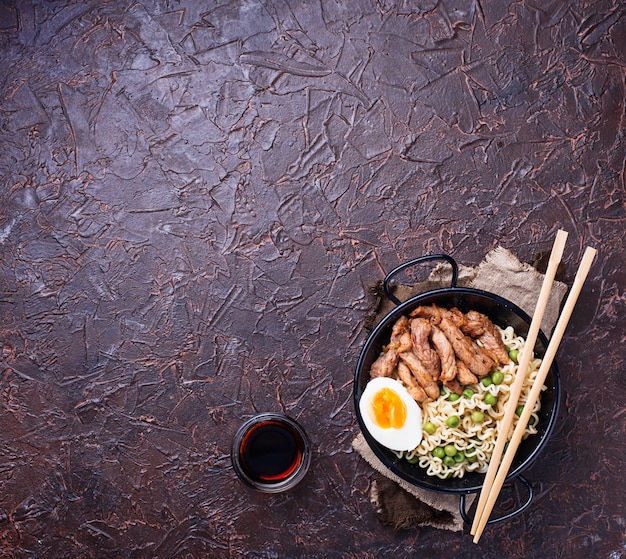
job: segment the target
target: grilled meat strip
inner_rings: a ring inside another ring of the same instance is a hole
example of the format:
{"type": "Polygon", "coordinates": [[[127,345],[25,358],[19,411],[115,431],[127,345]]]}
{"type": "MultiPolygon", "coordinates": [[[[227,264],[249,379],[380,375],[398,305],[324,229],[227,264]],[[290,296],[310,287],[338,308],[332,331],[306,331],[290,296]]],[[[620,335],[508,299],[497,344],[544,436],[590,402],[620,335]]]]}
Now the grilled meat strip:
{"type": "Polygon", "coordinates": [[[453,347],[443,332],[438,326],[432,325],[430,338],[432,343],[440,358],[441,370],[440,380],[443,382],[450,381],[456,377],[457,371],[456,358],[453,347]]]}
{"type": "Polygon", "coordinates": [[[464,333],[481,341],[483,346],[497,363],[504,366],[510,362],[510,357],[499,332],[491,320],[483,314],[472,310],[467,313],[465,324],[460,328],[464,333]]]}
{"type": "Polygon", "coordinates": [[[469,337],[464,335],[462,331],[450,320],[446,317],[442,317],[439,326],[450,342],[459,360],[466,364],[473,373],[480,378],[486,376],[495,366],[495,361],[479,346],[469,337]]]}
{"type": "Polygon", "coordinates": [[[385,350],[393,348],[396,349],[399,353],[412,350],[412,341],[409,326],[409,321],[407,317],[403,315],[393,325],[390,339],[390,343],[386,346],[385,350]]]}
{"type": "Polygon", "coordinates": [[[413,398],[415,400],[419,402],[423,402],[429,399],[429,398],[424,389],[418,382],[407,365],[404,362],[400,361],[397,367],[397,373],[399,378],[405,385],[409,393],[413,398]]]}
{"type": "Polygon", "coordinates": [[[463,388],[459,382],[457,378],[455,378],[448,381],[443,381],[443,383],[450,391],[460,395],[462,394],[463,388]]]}
{"type": "Polygon", "coordinates": [[[372,364],[370,370],[370,378],[383,377],[392,377],[398,363],[399,357],[398,352],[395,348],[391,348],[380,355],[372,364]]]}
{"type": "Polygon", "coordinates": [[[409,317],[418,317],[427,319],[434,324],[438,324],[441,314],[440,312],[442,308],[434,304],[427,306],[420,306],[415,309],[409,313],[409,317]]]}
{"type": "Polygon", "coordinates": [[[439,397],[440,391],[437,383],[430,374],[424,367],[418,358],[414,353],[409,351],[400,354],[400,359],[407,365],[411,372],[418,382],[424,389],[429,398],[435,399],[439,397]]]}
{"type": "Polygon", "coordinates": [[[421,318],[415,318],[409,321],[410,332],[411,336],[413,351],[424,367],[430,374],[435,381],[439,379],[441,368],[440,358],[437,352],[430,346],[429,338],[432,327],[428,320],[421,318]]]}
{"type": "Polygon", "coordinates": [[[463,385],[468,385],[477,383],[478,379],[467,366],[463,361],[457,360],[457,378],[459,382],[463,385]]]}
{"type": "Polygon", "coordinates": [[[466,318],[462,311],[455,307],[449,309],[441,308],[441,317],[447,319],[459,328],[463,326],[466,320],[466,318]]]}

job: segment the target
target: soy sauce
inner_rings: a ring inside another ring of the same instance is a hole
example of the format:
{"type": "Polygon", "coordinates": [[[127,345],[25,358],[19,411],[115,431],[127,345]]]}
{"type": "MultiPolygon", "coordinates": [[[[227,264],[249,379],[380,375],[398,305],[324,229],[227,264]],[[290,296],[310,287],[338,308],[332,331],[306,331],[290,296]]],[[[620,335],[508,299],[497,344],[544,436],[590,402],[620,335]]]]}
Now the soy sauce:
{"type": "Polygon", "coordinates": [[[283,422],[272,420],[267,420],[255,425],[246,433],[241,441],[239,451],[242,468],[252,480],[265,483],[278,483],[286,479],[296,471],[302,460],[304,448],[304,444],[298,432],[283,422]]]}
{"type": "Polygon", "coordinates": [[[311,465],[312,449],[305,431],[299,423],[282,412],[262,412],[244,421],[235,434],[231,444],[231,460],[235,473],[243,483],[256,490],[266,493],[280,493],[291,489],[301,482],[311,465]]]}

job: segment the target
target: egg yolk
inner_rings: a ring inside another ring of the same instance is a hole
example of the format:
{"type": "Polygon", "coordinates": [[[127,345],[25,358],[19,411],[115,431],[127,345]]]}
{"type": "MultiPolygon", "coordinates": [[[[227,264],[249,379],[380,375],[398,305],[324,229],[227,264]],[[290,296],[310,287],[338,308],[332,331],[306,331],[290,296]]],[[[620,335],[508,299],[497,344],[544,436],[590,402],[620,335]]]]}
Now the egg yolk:
{"type": "Polygon", "coordinates": [[[371,405],[372,418],[378,426],[385,429],[390,428],[401,428],[406,421],[407,411],[405,404],[396,392],[388,388],[383,388],[376,392],[372,400],[371,405]]]}

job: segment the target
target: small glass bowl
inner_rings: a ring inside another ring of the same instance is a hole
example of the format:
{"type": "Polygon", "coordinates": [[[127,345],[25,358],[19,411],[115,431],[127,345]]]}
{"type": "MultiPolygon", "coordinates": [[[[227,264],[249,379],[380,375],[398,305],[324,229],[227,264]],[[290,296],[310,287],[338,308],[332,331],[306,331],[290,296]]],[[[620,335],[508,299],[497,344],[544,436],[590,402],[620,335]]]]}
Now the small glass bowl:
{"type": "Polygon", "coordinates": [[[234,470],[243,483],[256,490],[267,493],[279,493],[293,488],[302,480],[309,468],[311,460],[311,447],[306,433],[296,421],[282,413],[266,412],[252,417],[243,423],[236,433],[231,446],[231,459],[234,470]]]}

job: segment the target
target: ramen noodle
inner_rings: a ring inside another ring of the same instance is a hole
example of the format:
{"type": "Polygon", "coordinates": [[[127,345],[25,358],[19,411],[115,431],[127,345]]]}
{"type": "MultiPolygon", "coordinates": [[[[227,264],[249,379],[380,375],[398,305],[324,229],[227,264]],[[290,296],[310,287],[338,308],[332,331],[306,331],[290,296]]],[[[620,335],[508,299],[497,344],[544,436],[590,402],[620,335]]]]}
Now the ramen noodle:
{"type": "MultiPolygon", "coordinates": [[[[517,363],[512,361],[498,370],[504,375],[501,384],[493,383],[486,387],[482,381],[468,387],[473,393],[470,398],[464,395],[457,399],[446,389],[442,389],[442,394],[437,400],[422,403],[423,425],[432,424],[429,434],[425,428],[421,443],[413,450],[397,454],[425,469],[428,475],[444,479],[452,477],[463,477],[466,472],[486,472],[495,445],[499,427],[503,417],[517,369],[517,363]],[[459,419],[458,425],[451,427],[448,420],[454,416],[459,419]],[[478,418],[484,418],[481,422],[472,421],[473,412],[478,412],[478,418]]],[[[521,392],[518,406],[522,406],[526,401],[542,360],[532,357],[521,392]]],[[[498,328],[505,344],[510,350],[515,349],[521,353],[525,343],[524,338],[516,335],[512,327],[498,328]]],[[[538,415],[540,404],[539,399],[534,407],[523,437],[537,433],[538,415]]],[[[516,413],[507,440],[511,437],[518,420],[516,413]]]]}

